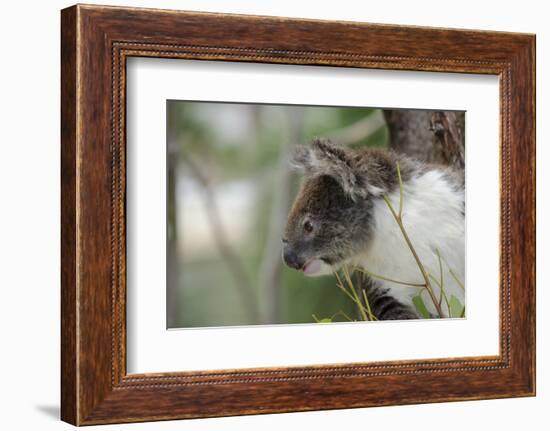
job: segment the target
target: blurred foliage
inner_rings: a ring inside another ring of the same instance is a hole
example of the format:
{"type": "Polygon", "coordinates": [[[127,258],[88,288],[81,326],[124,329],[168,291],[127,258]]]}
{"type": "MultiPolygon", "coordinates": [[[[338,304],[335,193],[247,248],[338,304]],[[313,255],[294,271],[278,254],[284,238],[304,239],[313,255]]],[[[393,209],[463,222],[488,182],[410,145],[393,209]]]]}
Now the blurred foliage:
{"type": "MultiPolygon", "coordinates": [[[[287,106],[169,101],[167,105],[168,169],[176,185],[191,174],[185,162],[192,159],[203,171],[214,188],[235,180],[244,181],[254,186],[253,221],[247,228],[245,241],[235,249],[254,290],[259,310],[265,297],[260,273],[267,246],[278,176],[282,174],[280,160],[288,146],[305,143],[317,136],[328,136],[381,112],[367,108],[301,107],[300,139],[293,143],[289,131],[296,107],[287,106]]],[[[168,305],[168,312],[176,313],[176,327],[243,325],[262,323],[315,323],[315,315],[325,319],[330,316],[331,321],[346,321],[345,315],[355,319],[356,308],[337,287],[335,277],[306,278],[302,273],[287,268],[279,258],[280,281],[276,290],[281,306],[276,321],[266,322],[264,316],[258,321],[251,318],[238,293],[239,287],[221,253],[213,253],[210,257],[190,260],[180,256],[178,266],[166,268],[176,274],[167,280],[177,280],[167,288],[177,290],[177,304],[168,305]]],[[[384,147],[388,145],[388,130],[382,123],[378,128],[350,145],[357,146],[384,147]]],[[[177,202],[168,202],[167,206],[177,208],[173,219],[167,219],[168,231],[175,231],[180,221],[177,202]]],[[[300,184],[300,178],[294,173],[291,177],[288,206],[292,202],[300,184]]],[[[168,192],[168,199],[180,199],[185,206],[185,196],[168,192]]],[[[169,240],[186,242],[184,230],[169,240]]],[[[180,243],[174,249],[181,249],[180,243]]]]}

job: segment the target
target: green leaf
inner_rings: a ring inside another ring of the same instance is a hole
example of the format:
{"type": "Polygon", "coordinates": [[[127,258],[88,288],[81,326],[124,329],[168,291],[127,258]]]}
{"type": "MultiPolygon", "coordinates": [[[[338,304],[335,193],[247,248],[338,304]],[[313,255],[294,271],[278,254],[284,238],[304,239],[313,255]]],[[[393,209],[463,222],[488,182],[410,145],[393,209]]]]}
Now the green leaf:
{"type": "Polygon", "coordinates": [[[421,296],[417,295],[412,298],[413,303],[420,315],[424,318],[429,318],[431,317],[423,300],[421,296]]]}
{"type": "Polygon", "coordinates": [[[332,318],[329,317],[325,318],[319,319],[313,314],[312,316],[316,323],[332,323],[332,318]]]}
{"type": "Polygon", "coordinates": [[[460,301],[457,297],[453,295],[450,300],[449,306],[450,306],[451,317],[463,317],[464,310],[464,306],[462,305],[460,301]]]}

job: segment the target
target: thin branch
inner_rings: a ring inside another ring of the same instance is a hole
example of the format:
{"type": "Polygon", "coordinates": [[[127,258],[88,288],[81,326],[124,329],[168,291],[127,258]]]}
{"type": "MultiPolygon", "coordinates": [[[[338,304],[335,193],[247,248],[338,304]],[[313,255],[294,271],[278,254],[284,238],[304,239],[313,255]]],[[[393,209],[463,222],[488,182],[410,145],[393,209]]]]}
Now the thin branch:
{"type": "Polygon", "coordinates": [[[440,288],[440,292],[439,305],[441,305],[442,298],[444,293],[444,289],[443,287],[444,283],[443,278],[443,273],[441,257],[439,250],[436,247],[436,251],[438,259],[440,278],[439,286],[440,288]]]}
{"type": "Polygon", "coordinates": [[[364,320],[369,320],[368,315],[366,309],[361,302],[361,301],[354,286],[352,281],[348,270],[346,266],[343,269],[343,273],[349,289],[352,293],[355,299],[355,301],[361,308],[363,312],[364,318],[364,320]]]}
{"type": "Polygon", "coordinates": [[[375,278],[390,282],[401,285],[409,286],[410,287],[414,287],[425,288],[426,286],[425,284],[421,283],[413,283],[400,281],[376,274],[367,270],[363,268],[362,268],[357,267],[356,270],[365,274],[373,278],[375,278]]]}
{"type": "Polygon", "coordinates": [[[397,172],[399,183],[399,199],[400,197],[399,204],[399,210],[398,214],[400,219],[402,219],[403,201],[403,188],[404,190],[403,184],[402,177],[401,175],[399,161],[397,161],[397,172]]]}
{"type": "Polygon", "coordinates": [[[337,287],[345,293],[352,301],[352,302],[356,303],[356,301],[353,295],[349,292],[348,291],[343,284],[337,272],[334,272],[334,274],[337,280],[337,287]]]}
{"type": "Polygon", "coordinates": [[[338,312],[331,316],[331,320],[334,319],[335,316],[340,315],[344,316],[349,322],[353,322],[353,318],[352,320],[346,313],[341,310],[338,311],[338,312]]]}
{"type": "Polygon", "coordinates": [[[361,291],[362,292],[366,307],[367,307],[370,318],[370,320],[378,320],[372,311],[371,306],[370,308],[370,303],[367,296],[366,292],[363,288],[361,291]]]}
{"type": "Polygon", "coordinates": [[[168,110],[171,125],[168,129],[167,162],[167,222],[168,226],[167,245],[167,299],[166,303],[167,325],[169,328],[176,327],[179,323],[179,315],[178,310],[180,305],[181,289],[180,271],[181,253],[178,247],[178,208],[176,194],[177,175],[179,170],[179,160],[177,152],[176,132],[175,128],[172,124],[175,114],[172,110],[168,110]]]}
{"type": "Polygon", "coordinates": [[[343,145],[350,145],[367,138],[380,129],[385,126],[385,122],[383,114],[381,110],[377,110],[359,120],[349,126],[327,133],[327,137],[336,141],[343,145]]]}
{"type": "Polygon", "coordinates": [[[460,287],[464,290],[465,290],[464,284],[461,282],[452,269],[449,269],[449,271],[451,275],[460,287]]]}
{"type": "MultiPolygon", "coordinates": [[[[361,306],[367,316],[367,320],[377,320],[370,308],[369,300],[365,296],[365,305],[363,305],[355,287],[352,280],[347,266],[343,266],[343,271],[345,279],[348,285],[349,290],[353,293],[356,303],[361,306]]],[[[360,288],[364,296],[364,290],[360,288]]]]}
{"type": "Polygon", "coordinates": [[[444,317],[441,307],[440,307],[432,289],[429,277],[409,237],[399,216],[396,212],[391,203],[385,194],[383,197],[391,212],[396,221],[407,244],[411,252],[424,279],[426,284],[425,286],[436,309],[440,317],[444,317]]]}
{"type": "Polygon", "coordinates": [[[450,303],[446,294],[436,278],[431,274],[429,274],[430,278],[432,278],[432,279],[440,289],[441,293],[440,300],[439,304],[441,305],[441,297],[442,299],[442,296],[445,301],[449,315],[450,317],[451,313],[450,303]]]}
{"type": "MultiPolygon", "coordinates": [[[[339,310],[339,311],[335,313],[329,318],[331,323],[336,316],[341,315],[348,321],[350,322],[354,322],[354,320],[349,317],[346,313],[341,310],[339,310]]],[[[325,323],[321,321],[324,319],[320,319],[314,314],[312,314],[312,316],[316,323],[325,323]]]]}
{"type": "MultiPolygon", "coordinates": [[[[442,310],[434,294],[427,271],[425,269],[409,237],[404,226],[401,216],[396,212],[387,195],[383,195],[383,198],[387,205],[391,213],[396,221],[407,244],[410,250],[425,281],[425,286],[432,301],[440,317],[444,317],[442,310]]],[[[399,164],[397,164],[397,169],[398,175],[400,178],[400,171],[399,164]]],[[[400,182],[400,189],[402,189],[402,182],[400,182]]]]}
{"type": "Polygon", "coordinates": [[[337,273],[336,271],[334,274],[338,282],[337,285],[357,306],[361,315],[363,321],[367,321],[369,320],[367,316],[367,311],[359,299],[353,287],[350,288],[351,293],[347,290],[344,284],[337,273]]]}
{"type": "Polygon", "coordinates": [[[458,285],[464,290],[465,290],[465,288],[464,284],[458,277],[444,257],[442,256],[441,258],[444,264],[449,268],[449,272],[458,285]]]}
{"type": "MultiPolygon", "coordinates": [[[[287,135],[283,141],[288,143],[281,145],[279,158],[276,168],[272,173],[270,185],[273,195],[269,217],[267,221],[267,236],[259,269],[260,285],[263,289],[262,303],[264,323],[275,323],[280,319],[281,309],[281,280],[283,268],[281,258],[281,232],[284,227],[291,201],[292,171],[287,160],[294,144],[301,140],[303,125],[304,107],[295,107],[286,115],[287,127],[282,128],[288,130],[287,135]]],[[[259,144],[262,144],[258,133],[257,139],[259,144]]]]}
{"type": "Polygon", "coordinates": [[[257,303],[256,294],[243,264],[240,259],[239,255],[233,250],[226,236],[214,195],[207,177],[190,157],[186,156],[183,160],[189,168],[194,177],[201,185],[205,191],[204,196],[206,208],[214,239],[222,257],[235,281],[235,285],[243,303],[250,316],[255,322],[259,322],[259,313],[257,307],[257,303]]]}

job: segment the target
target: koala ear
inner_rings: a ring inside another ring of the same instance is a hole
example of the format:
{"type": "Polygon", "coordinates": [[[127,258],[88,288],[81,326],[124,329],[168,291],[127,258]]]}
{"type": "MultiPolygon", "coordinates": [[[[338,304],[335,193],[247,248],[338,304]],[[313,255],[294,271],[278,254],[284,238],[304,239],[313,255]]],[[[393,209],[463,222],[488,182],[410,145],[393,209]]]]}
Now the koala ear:
{"type": "Polygon", "coordinates": [[[296,149],[292,163],[294,167],[304,171],[306,175],[326,175],[336,179],[346,193],[353,199],[366,197],[367,193],[367,189],[362,178],[354,167],[354,157],[352,151],[344,147],[334,144],[330,140],[315,138],[309,146],[301,146],[296,149]]]}

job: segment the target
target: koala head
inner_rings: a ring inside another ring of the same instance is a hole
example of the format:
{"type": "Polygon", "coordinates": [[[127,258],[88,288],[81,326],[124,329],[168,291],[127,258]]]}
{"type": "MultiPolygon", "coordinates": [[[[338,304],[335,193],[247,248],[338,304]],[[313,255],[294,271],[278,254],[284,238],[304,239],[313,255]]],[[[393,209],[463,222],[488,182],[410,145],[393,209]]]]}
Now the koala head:
{"type": "MultiPolygon", "coordinates": [[[[289,267],[303,271],[305,275],[312,276],[330,274],[339,269],[342,264],[367,247],[372,231],[372,216],[373,200],[386,190],[379,174],[384,173],[377,160],[368,157],[368,150],[354,150],[336,145],[327,140],[316,139],[311,145],[299,147],[295,153],[293,165],[304,172],[304,180],[289,214],[283,237],[283,260],[289,267]]],[[[376,153],[375,159],[380,158],[380,154],[376,153]]],[[[392,164],[386,160],[388,167],[392,164]]]]}

